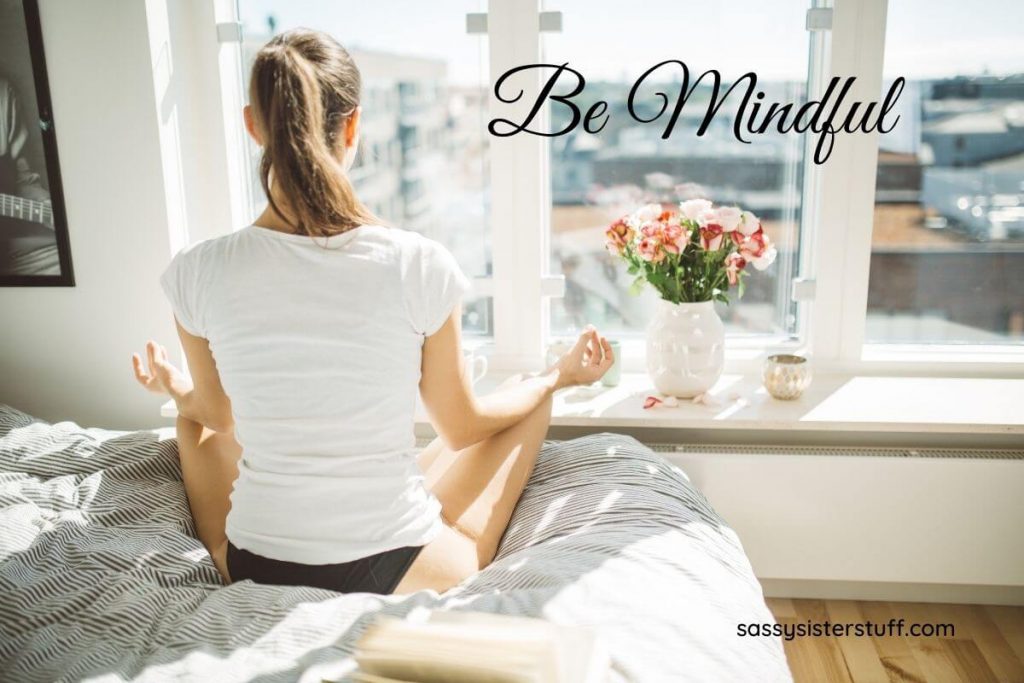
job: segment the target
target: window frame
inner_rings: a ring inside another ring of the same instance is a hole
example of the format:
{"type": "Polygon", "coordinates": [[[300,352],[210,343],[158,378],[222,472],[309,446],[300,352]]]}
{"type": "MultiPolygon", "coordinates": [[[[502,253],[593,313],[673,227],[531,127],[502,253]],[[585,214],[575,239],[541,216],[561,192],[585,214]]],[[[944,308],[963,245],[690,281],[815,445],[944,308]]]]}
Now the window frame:
{"type": "MultiPolygon", "coordinates": [[[[800,249],[795,278],[814,281],[813,300],[800,300],[798,339],[729,340],[726,353],[726,372],[756,372],[766,352],[809,352],[817,371],[868,374],[915,374],[939,376],[1024,376],[1024,344],[966,345],[865,343],[867,303],[879,141],[877,133],[837,136],[831,158],[819,167],[805,157],[800,249]]],[[[492,276],[474,279],[475,295],[493,297],[493,340],[472,340],[472,346],[490,355],[490,366],[503,371],[542,368],[551,336],[548,299],[564,292],[564,278],[550,274],[551,197],[548,138],[524,134],[502,138],[489,136],[491,194],[492,276]]],[[[814,0],[808,6],[832,11],[831,29],[811,31],[807,98],[820,94],[832,76],[857,78],[847,101],[878,101],[882,86],[888,0],[814,0]]],[[[542,0],[487,0],[487,25],[490,83],[511,68],[541,61],[542,0]]],[[[219,97],[225,109],[225,121],[237,120],[241,101],[241,45],[236,42],[232,56],[221,52],[219,97]]],[[[487,119],[524,117],[542,84],[540,74],[531,71],[528,79],[516,83],[525,93],[515,104],[498,102],[490,88],[487,119]]],[[[623,340],[625,371],[642,371],[642,339],[623,340]]],[[[246,156],[244,133],[224,137],[233,174],[246,156]]],[[[216,0],[218,22],[239,22],[236,0],[216,0]]],[[[234,216],[242,215],[240,205],[249,190],[249,179],[240,175],[231,180],[240,186],[230,199],[234,216]]]]}
{"type": "MultiPolygon", "coordinates": [[[[820,196],[821,216],[813,232],[817,241],[815,272],[817,295],[814,302],[814,325],[807,341],[816,360],[829,370],[866,374],[904,374],[997,376],[1024,375],[1024,344],[922,344],[866,341],[867,305],[879,143],[878,133],[838,136],[833,157],[821,167],[822,187],[820,196]],[[838,255],[838,264],[832,262],[832,255],[838,255]]],[[[888,0],[834,0],[828,71],[835,76],[857,76],[857,83],[850,100],[876,101],[882,91],[888,0]]]]}

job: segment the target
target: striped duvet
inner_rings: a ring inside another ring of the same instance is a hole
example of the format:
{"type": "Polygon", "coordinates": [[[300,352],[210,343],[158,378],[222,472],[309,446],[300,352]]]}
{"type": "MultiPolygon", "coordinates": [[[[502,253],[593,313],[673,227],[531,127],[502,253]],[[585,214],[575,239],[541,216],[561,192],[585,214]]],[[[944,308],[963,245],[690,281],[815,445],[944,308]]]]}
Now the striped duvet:
{"type": "Polygon", "coordinates": [[[0,681],[294,681],[344,680],[353,667],[350,654],[357,637],[377,614],[403,615],[415,606],[539,616],[556,622],[587,625],[599,632],[612,656],[611,681],[771,681],[791,678],[778,639],[737,637],[737,623],[772,622],[739,541],[682,472],[631,438],[607,434],[546,444],[493,565],[442,596],[426,590],[410,596],[341,595],[324,590],[260,586],[245,581],[225,588],[194,531],[181,482],[174,439],[168,430],[121,432],[82,428],[72,423],[47,424],[0,404],[0,681]]]}

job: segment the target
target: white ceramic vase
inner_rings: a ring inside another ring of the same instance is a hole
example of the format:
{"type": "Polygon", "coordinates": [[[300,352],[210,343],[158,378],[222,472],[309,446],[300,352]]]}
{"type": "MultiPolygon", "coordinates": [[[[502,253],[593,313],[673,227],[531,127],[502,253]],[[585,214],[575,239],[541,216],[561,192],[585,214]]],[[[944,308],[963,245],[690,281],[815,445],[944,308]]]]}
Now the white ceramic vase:
{"type": "Polygon", "coordinates": [[[658,310],[647,329],[647,370],[654,385],[661,394],[683,398],[692,398],[710,389],[722,374],[724,363],[724,326],[711,301],[676,304],[662,300],[658,310]]]}

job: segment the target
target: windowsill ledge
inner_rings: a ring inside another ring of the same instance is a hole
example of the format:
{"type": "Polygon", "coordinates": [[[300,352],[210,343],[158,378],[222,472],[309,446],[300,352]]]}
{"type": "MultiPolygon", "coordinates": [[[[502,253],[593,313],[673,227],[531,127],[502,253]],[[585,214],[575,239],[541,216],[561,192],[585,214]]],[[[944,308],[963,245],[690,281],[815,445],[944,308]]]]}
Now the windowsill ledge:
{"type": "MultiPolygon", "coordinates": [[[[1024,442],[1024,379],[909,377],[874,377],[843,374],[818,374],[802,397],[791,401],[777,400],[768,395],[757,377],[726,373],[711,391],[708,404],[680,401],[678,406],[643,409],[644,398],[655,393],[644,373],[625,373],[619,386],[609,388],[598,385],[564,390],[555,395],[552,427],[592,431],[612,429],[629,433],[658,431],[667,441],[687,435],[717,433],[744,440],[759,438],[769,441],[793,440],[802,436],[824,441],[837,434],[917,435],[923,446],[926,441],[954,445],[950,437],[962,436],[978,446],[1011,447],[1024,442]]],[[[475,388],[484,395],[500,383],[508,373],[491,372],[475,388]]],[[[432,432],[423,408],[418,405],[416,419],[417,433],[423,437],[432,432]]],[[[161,416],[176,417],[173,401],[161,406],[161,416]]]]}
{"type": "MultiPolygon", "coordinates": [[[[643,409],[645,397],[656,394],[645,374],[626,373],[619,385],[611,389],[598,385],[565,390],[556,394],[551,425],[556,428],[612,429],[632,433],[658,430],[666,441],[676,438],[671,432],[705,433],[730,430],[734,436],[780,441],[799,436],[828,441],[831,434],[929,435],[941,445],[949,436],[960,435],[976,442],[979,447],[986,445],[1006,447],[1024,439],[1024,379],[904,377],[874,377],[843,374],[818,374],[801,398],[790,401],[776,400],[765,391],[758,377],[726,373],[710,392],[708,404],[681,400],[677,406],[643,409]]],[[[503,379],[503,374],[492,373],[477,385],[478,392],[487,393],[503,379]]],[[[421,432],[429,427],[425,414],[419,409],[416,423],[421,432]]]]}
{"type": "Polygon", "coordinates": [[[918,364],[923,363],[948,367],[956,365],[969,367],[973,365],[985,364],[992,366],[1002,365],[1019,367],[1024,360],[1024,346],[1018,343],[998,344],[966,344],[962,345],[946,344],[923,345],[909,344],[889,344],[871,343],[864,345],[861,360],[866,363],[882,364],[887,363],[918,364]]]}

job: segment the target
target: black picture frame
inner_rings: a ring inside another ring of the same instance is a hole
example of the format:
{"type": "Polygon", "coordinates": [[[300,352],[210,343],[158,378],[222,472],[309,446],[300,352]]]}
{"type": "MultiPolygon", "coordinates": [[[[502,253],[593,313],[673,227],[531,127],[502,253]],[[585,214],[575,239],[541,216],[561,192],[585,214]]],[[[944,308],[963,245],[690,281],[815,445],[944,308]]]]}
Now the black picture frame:
{"type": "MultiPolygon", "coordinates": [[[[37,112],[23,111],[29,107],[22,107],[21,115],[25,117],[28,135],[40,135],[45,169],[31,169],[47,180],[56,251],[59,263],[59,274],[13,274],[0,268],[0,286],[36,287],[41,286],[62,286],[71,287],[75,285],[71,254],[67,215],[58,156],[55,121],[53,116],[38,2],[37,0],[21,0],[21,11],[23,15],[28,47],[27,58],[31,68],[37,112]]],[[[18,4],[7,1],[2,8],[5,14],[18,4]]],[[[0,234],[0,248],[4,248],[3,236],[0,234]]],[[[0,62],[0,71],[6,66],[0,62]]]]}

